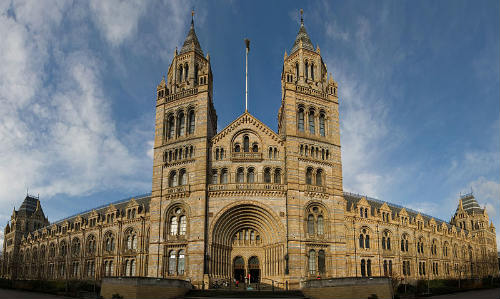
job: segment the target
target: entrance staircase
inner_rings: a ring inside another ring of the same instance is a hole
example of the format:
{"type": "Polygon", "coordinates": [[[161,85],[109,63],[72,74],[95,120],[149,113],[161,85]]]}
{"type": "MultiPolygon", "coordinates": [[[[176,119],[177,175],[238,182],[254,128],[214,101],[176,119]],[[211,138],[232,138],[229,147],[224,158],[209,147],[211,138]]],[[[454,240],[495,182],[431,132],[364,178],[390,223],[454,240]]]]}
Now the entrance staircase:
{"type": "Polygon", "coordinates": [[[206,290],[192,290],[187,293],[184,298],[186,299],[205,298],[286,298],[301,299],[305,298],[302,292],[298,290],[288,291],[276,288],[269,284],[261,283],[252,283],[247,285],[241,284],[237,287],[233,282],[231,285],[221,286],[206,290]]]}

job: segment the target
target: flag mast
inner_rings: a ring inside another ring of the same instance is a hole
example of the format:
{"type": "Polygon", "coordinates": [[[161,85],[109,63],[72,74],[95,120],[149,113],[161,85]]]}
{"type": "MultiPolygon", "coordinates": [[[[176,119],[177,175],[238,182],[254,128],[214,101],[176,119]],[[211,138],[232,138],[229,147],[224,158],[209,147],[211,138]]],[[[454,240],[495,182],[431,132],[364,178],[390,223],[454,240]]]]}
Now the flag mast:
{"type": "Polygon", "coordinates": [[[245,79],[246,83],[245,81],[246,86],[245,91],[245,112],[247,112],[248,108],[248,55],[250,44],[250,40],[245,38],[246,50],[246,62],[245,79]]]}

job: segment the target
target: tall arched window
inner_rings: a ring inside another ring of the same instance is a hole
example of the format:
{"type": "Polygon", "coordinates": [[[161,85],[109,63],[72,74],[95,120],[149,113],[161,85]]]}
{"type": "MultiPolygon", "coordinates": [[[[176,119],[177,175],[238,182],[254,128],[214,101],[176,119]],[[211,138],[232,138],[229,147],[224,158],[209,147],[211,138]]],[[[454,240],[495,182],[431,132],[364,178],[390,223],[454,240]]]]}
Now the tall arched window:
{"type": "Polygon", "coordinates": [[[106,252],[110,253],[114,251],[115,245],[114,235],[110,232],[107,232],[105,235],[104,247],[106,252]]]}
{"type": "Polygon", "coordinates": [[[258,144],[256,143],[255,142],[252,146],[252,152],[258,152],[258,144]]]}
{"type": "Polygon", "coordinates": [[[187,224],[187,217],[184,215],[183,214],[180,218],[180,224],[179,231],[179,235],[184,235],[186,234],[187,224]]]}
{"type": "MultiPolygon", "coordinates": [[[[78,238],[74,238],[72,243],[72,247],[71,251],[73,256],[78,256],[80,254],[80,250],[81,246],[80,241],[78,238]]],[[[36,256],[36,252],[34,249],[33,254],[34,259],[36,259],[35,254],[36,256]]]]}
{"type": "Polygon", "coordinates": [[[271,183],[271,172],[270,168],[266,168],[264,171],[264,182],[267,183],[271,183]]]}
{"type": "Polygon", "coordinates": [[[177,177],[177,172],[175,171],[171,171],[169,175],[169,179],[168,184],[169,187],[176,187],[178,182],[177,177]]]}
{"type": "Polygon", "coordinates": [[[237,178],[236,176],[237,183],[243,183],[244,181],[244,169],[242,168],[238,168],[237,173],[237,178]]]}
{"type": "Polygon", "coordinates": [[[179,69],[179,82],[182,82],[183,76],[183,69],[182,64],[179,69]]]}
{"type": "Polygon", "coordinates": [[[175,123],[173,114],[168,117],[168,136],[167,134],[168,139],[170,139],[174,137],[175,127],[175,123]]]}
{"type": "Polygon", "coordinates": [[[90,235],[87,239],[87,254],[94,254],[96,249],[96,244],[95,237],[94,235],[90,235]]]}
{"type": "Polygon", "coordinates": [[[311,134],[315,134],[315,115],[314,110],[310,110],[309,113],[308,117],[309,119],[309,130],[311,134]]]}
{"type": "Polygon", "coordinates": [[[234,152],[240,152],[240,146],[237,142],[234,147],[234,152]]]}
{"type": "Polygon", "coordinates": [[[314,217],[311,213],[308,217],[307,222],[308,233],[309,235],[313,235],[314,233],[314,217]]]}
{"type": "Polygon", "coordinates": [[[317,233],[320,235],[324,234],[324,220],[322,215],[319,215],[317,218],[317,233]]]}
{"type": "Polygon", "coordinates": [[[314,80],[314,65],[315,64],[311,63],[311,79],[314,80]]]}
{"type": "Polygon", "coordinates": [[[315,251],[311,249],[309,252],[309,272],[311,275],[315,275],[316,273],[316,253],[315,251]]]}
{"type": "Polygon", "coordinates": [[[295,66],[296,76],[296,80],[300,79],[299,78],[299,63],[297,62],[295,66]]]}
{"type": "Polygon", "coordinates": [[[360,248],[370,248],[370,237],[366,228],[363,228],[359,236],[359,242],[360,248]]]}
{"type": "Polygon", "coordinates": [[[309,73],[309,65],[307,61],[305,63],[305,78],[308,79],[309,73]]]}
{"type": "Polygon", "coordinates": [[[168,270],[168,274],[171,275],[175,275],[176,273],[176,254],[174,250],[171,250],[169,253],[169,257],[168,262],[169,260],[168,270]]]}
{"type": "Polygon", "coordinates": [[[223,169],[221,170],[221,174],[220,183],[223,184],[227,184],[228,182],[228,173],[227,169],[223,169]]]}
{"type": "Polygon", "coordinates": [[[318,270],[320,274],[324,274],[326,272],[325,261],[325,252],[324,250],[320,250],[318,253],[318,270]]]}
{"type": "Polygon", "coordinates": [[[187,183],[187,176],[186,171],[185,169],[181,169],[179,172],[179,185],[186,185],[187,183]]]}
{"type": "Polygon", "coordinates": [[[325,135],[325,117],[324,113],[320,113],[319,119],[319,123],[320,135],[324,137],[325,135]]]}
{"type": "Polygon", "coordinates": [[[189,123],[188,132],[189,134],[193,134],[195,129],[195,114],[194,110],[190,110],[189,115],[189,123]]]}
{"type": "Polygon", "coordinates": [[[300,132],[304,132],[304,110],[301,106],[298,111],[298,129],[300,132]]]}
{"type": "Polygon", "coordinates": [[[177,135],[180,136],[184,136],[185,132],[185,116],[183,111],[181,111],[178,115],[177,127],[178,127],[177,135]]]}
{"type": "Polygon", "coordinates": [[[136,250],[137,248],[137,236],[134,230],[132,229],[128,229],[125,234],[125,249],[130,250],[136,250]]]}
{"type": "Polygon", "coordinates": [[[366,276],[366,263],[364,259],[362,259],[361,262],[361,276],[364,277],[366,276]]]}
{"type": "Polygon", "coordinates": [[[177,269],[178,276],[179,275],[184,275],[185,267],[185,257],[184,250],[180,250],[178,254],[177,269]]]}
{"type": "Polygon", "coordinates": [[[218,182],[218,175],[217,170],[212,170],[211,183],[213,184],[217,184],[218,182]]]}
{"type": "Polygon", "coordinates": [[[322,169],[318,169],[316,175],[316,185],[318,186],[322,186],[323,183],[321,182],[323,181],[322,178],[323,173],[322,169]]]}
{"type": "Polygon", "coordinates": [[[312,180],[313,170],[312,168],[308,168],[306,172],[306,184],[311,185],[312,185],[312,180]]]}
{"type": "Polygon", "coordinates": [[[278,167],[278,169],[275,169],[274,176],[274,183],[277,184],[281,184],[281,171],[278,167]]]}
{"type": "Polygon", "coordinates": [[[195,64],[194,69],[194,80],[196,86],[198,83],[198,71],[199,67],[198,64],[195,64]]]}
{"type": "Polygon", "coordinates": [[[244,136],[243,140],[243,144],[244,152],[249,152],[249,138],[248,136],[244,136]]]}
{"type": "Polygon", "coordinates": [[[170,235],[177,235],[178,229],[178,225],[177,218],[176,216],[172,216],[170,219],[170,235]]]}
{"type": "Polygon", "coordinates": [[[186,82],[188,80],[189,68],[189,66],[186,62],[185,67],[184,76],[186,82]]]}

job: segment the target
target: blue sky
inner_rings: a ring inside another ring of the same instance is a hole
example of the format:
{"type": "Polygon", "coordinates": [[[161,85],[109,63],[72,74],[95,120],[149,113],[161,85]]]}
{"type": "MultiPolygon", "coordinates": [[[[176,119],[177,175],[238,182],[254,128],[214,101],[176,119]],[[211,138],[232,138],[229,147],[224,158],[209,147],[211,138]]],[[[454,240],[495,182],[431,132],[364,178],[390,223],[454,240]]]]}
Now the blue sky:
{"type": "Polygon", "coordinates": [[[214,79],[214,99],[220,130],[244,111],[244,37],[251,39],[249,62],[249,111],[276,131],[280,97],[280,74],[285,50],[289,52],[299,28],[299,9],[303,7],[306,28],[314,44],[319,46],[325,63],[339,85],[344,189],[410,207],[449,221],[457,205],[459,193],[473,191],[481,206],[485,205],[496,227],[500,227],[500,135],[499,74],[500,62],[499,1],[310,1],[97,1],[1,1],[0,6],[0,183],[0,226],[4,227],[14,207],[18,208],[27,191],[40,195],[43,208],[51,221],[122,198],[151,191],[155,87],[167,71],[176,46],[180,48],[189,28],[192,6],[196,9],[195,26],[203,51],[210,54],[214,79]]]}

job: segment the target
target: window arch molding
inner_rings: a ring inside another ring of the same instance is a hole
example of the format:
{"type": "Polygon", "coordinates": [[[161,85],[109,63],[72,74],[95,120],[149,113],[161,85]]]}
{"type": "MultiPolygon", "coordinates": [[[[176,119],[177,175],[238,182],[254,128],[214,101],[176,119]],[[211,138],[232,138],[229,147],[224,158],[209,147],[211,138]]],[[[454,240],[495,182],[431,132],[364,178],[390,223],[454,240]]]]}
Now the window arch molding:
{"type": "Polygon", "coordinates": [[[253,130],[249,129],[243,129],[233,134],[231,141],[231,151],[236,153],[236,146],[239,145],[239,152],[253,152],[253,147],[256,146],[258,152],[262,152],[263,148],[263,143],[262,139],[258,133],[253,130]],[[246,151],[246,143],[245,138],[248,138],[248,151],[246,151]]]}
{"type": "Polygon", "coordinates": [[[329,219],[328,215],[329,215],[328,209],[325,205],[320,202],[315,201],[311,201],[307,203],[304,212],[304,230],[306,234],[310,237],[326,237],[329,233],[329,225],[328,223],[329,219]]]}
{"type": "Polygon", "coordinates": [[[373,233],[371,229],[367,226],[363,226],[359,229],[358,234],[358,244],[357,244],[359,248],[370,249],[371,247],[371,240],[373,237],[373,233]]]}
{"type": "Polygon", "coordinates": [[[109,230],[104,233],[103,244],[103,252],[108,253],[112,253],[115,251],[116,243],[116,239],[115,235],[117,235],[111,230],[109,230]]]}
{"type": "Polygon", "coordinates": [[[184,238],[189,232],[189,210],[188,206],[183,203],[177,202],[179,203],[174,203],[166,209],[164,220],[164,237],[172,239],[180,238],[184,238]]]}
{"type": "Polygon", "coordinates": [[[297,107],[297,130],[301,132],[305,132],[305,119],[306,109],[304,105],[303,104],[299,104],[297,107]]]}
{"type": "Polygon", "coordinates": [[[387,229],[382,231],[381,244],[383,250],[392,250],[393,246],[393,235],[391,231],[387,229]]]}
{"type": "Polygon", "coordinates": [[[138,241],[139,237],[138,230],[134,227],[128,227],[124,230],[123,237],[123,247],[124,251],[137,251],[139,250],[138,245],[140,242],[138,241]]]}

